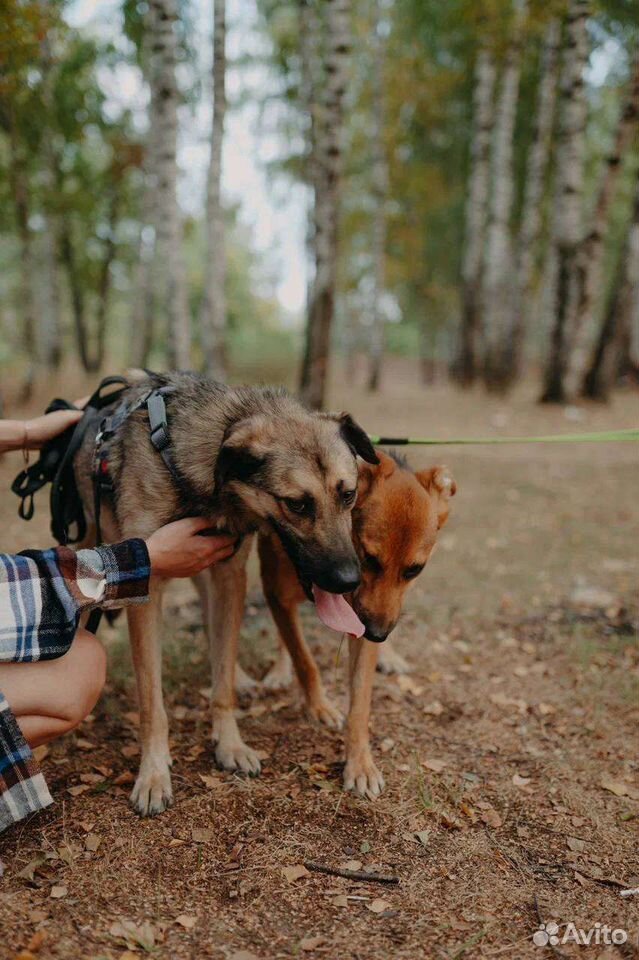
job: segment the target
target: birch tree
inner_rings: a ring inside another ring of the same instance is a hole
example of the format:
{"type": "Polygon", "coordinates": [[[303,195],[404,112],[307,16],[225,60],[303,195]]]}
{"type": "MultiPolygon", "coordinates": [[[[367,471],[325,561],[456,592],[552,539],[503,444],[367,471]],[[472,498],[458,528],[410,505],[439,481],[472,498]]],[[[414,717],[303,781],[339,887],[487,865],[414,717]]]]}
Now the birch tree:
{"type": "Polygon", "coordinates": [[[590,7],[589,0],[570,0],[566,19],[565,38],[562,54],[559,106],[559,125],[557,137],[557,172],[555,208],[550,254],[556,261],[550,298],[552,306],[552,322],[548,355],[545,367],[541,402],[562,403],[567,399],[565,380],[577,307],[577,275],[580,244],[583,238],[582,207],[587,109],[584,75],[589,53],[587,22],[590,7]]]}
{"type": "Polygon", "coordinates": [[[184,369],[190,367],[190,323],[183,252],[183,225],[177,198],[177,146],[179,93],[176,76],[177,51],[178,39],[176,29],[178,18],[175,0],[149,0],[147,26],[150,32],[152,53],[150,69],[151,116],[156,127],[156,215],[155,219],[157,275],[161,283],[160,304],[167,321],[168,331],[168,359],[170,366],[184,369]]]}
{"type": "Polygon", "coordinates": [[[482,292],[484,337],[483,376],[487,389],[501,389],[504,385],[504,346],[511,314],[512,268],[513,255],[510,230],[510,223],[514,194],[513,148],[522,56],[522,30],[525,8],[522,0],[516,0],[513,28],[500,83],[500,88],[495,111],[496,115],[491,169],[492,191],[489,213],[483,293],[482,292]]]}
{"type": "Polygon", "coordinates": [[[639,124],[639,54],[633,64],[628,91],[620,115],[613,146],[606,159],[590,231],[582,246],[578,276],[578,298],[572,348],[569,356],[565,380],[567,397],[575,397],[582,387],[594,335],[601,290],[604,286],[603,273],[606,234],[613,200],[626,153],[639,124]]]}
{"type": "Polygon", "coordinates": [[[483,251],[487,220],[490,174],[490,147],[494,119],[493,104],[496,71],[492,56],[487,49],[479,49],[477,56],[474,75],[473,118],[470,171],[465,216],[465,237],[462,270],[462,309],[459,350],[451,371],[462,386],[469,386],[475,381],[478,369],[478,343],[481,313],[481,283],[483,260],[483,251]]]}
{"type": "MultiPolygon", "coordinates": [[[[42,264],[42,282],[39,324],[39,336],[41,347],[41,357],[46,367],[55,369],[59,366],[61,359],[60,298],[58,268],[59,253],[58,249],[59,237],[58,220],[52,200],[56,184],[56,171],[59,160],[54,141],[54,132],[49,124],[45,124],[42,129],[41,149],[43,160],[42,180],[45,192],[43,241],[41,250],[42,264]]],[[[42,80],[41,85],[41,97],[46,116],[51,117],[55,108],[54,99],[55,74],[50,37],[45,35],[40,43],[42,80]]]]}
{"type": "Polygon", "coordinates": [[[602,320],[589,367],[584,383],[584,394],[592,399],[607,400],[621,366],[624,346],[629,347],[628,352],[634,365],[639,369],[639,171],[637,172],[633,210],[621,258],[619,274],[609,307],[602,320]]]}
{"type": "Polygon", "coordinates": [[[226,373],[226,360],[225,341],[226,319],[225,279],[226,269],[224,215],[221,198],[222,156],[226,103],[225,77],[226,73],[226,21],[225,0],[213,0],[214,25],[213,40],[213,103],[212,128],[207,187],[207,222],[205,274],[205,291],[201,321],[206,373],[216,378],[224,380],[226,373]]]}
{"type": "Polygon", "coordinates": [[[373,133],[372,137],[373,189],[374,211],[372,237],[372,252],[374,281],[372,331],[368,385],[369,391],[379,390],[385,343],[385,317],[384,308],[386,241],[386,208],[388,188],[388,166],[384,141],[385,127],[385,35],[387,25],[382,16],[382,0],[377,0],[376,9],[377,13],[372,48],[375,61],[372,65],[373,97],[373,133]]]}
{"type": "Polygon", "coordinates": [[[515,288],[508,332],[504,350],[501,378],[504,386],[510,385],[517,377],[521,369],[522,354],[525,335],[529,325],[532,306],[532,288],[536,256],[541,236],[543,220],[542,205],[551,150],[552,132],[557,94],[561,26],[559,19],[553,18],[547,26],[542,51],[533,140],[527,160],[523,207],[517,241],[515,275],[515,288]]]}
{"type": "Polygon", "coordinates": [[[324,405],[329,361],[331,333],[335,309],[339,207],[339,193],[342,162],[343,104],[347,81],[347,73],[351,44],[350,17],[350,0],[325,0],[324,7],[326,38],[323,62],[323,88],[321,92],[321,123],[315,123],[314,137],[316,145],[315,160],[318,169],[315,176],[314,227],[314,246],[315,269],[307,311],[306,343],[301,378],[300,390],[303,400],[312,408],[319,409],[324,405]]]}

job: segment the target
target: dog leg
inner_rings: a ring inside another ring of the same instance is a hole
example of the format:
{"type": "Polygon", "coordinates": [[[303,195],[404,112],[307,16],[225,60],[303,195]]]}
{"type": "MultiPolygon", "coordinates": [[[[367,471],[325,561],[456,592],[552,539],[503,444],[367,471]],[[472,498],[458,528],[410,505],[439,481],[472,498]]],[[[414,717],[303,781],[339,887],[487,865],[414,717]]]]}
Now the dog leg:
{"type": "Polygon", "coordinates": [[[379,650],[379,646],[361,638],[349,637],[349,666],[350,700],[346,737],[346,762],[344,772],[344,788],[372,800],[379,796],[384,787],[384,780],[372,757],[369,738],[369,723],[373,681],[379,650]]]}
{"type": "Polygon", "coordinates": [[[149,604],[141,606],[132,606],[127,609],[132,654],[137,683],[140,717],[140,727],[141,759],[139,773],[131,795],[131,801],[137,812],[144,816],[154,815],[162,812],[172,804],[173,798],[170,774],[171,761],[168,742],[168,722],[163,700],[161,670],[161,612],[163,583],[151,579],[149,604]]]}
{"type": "Polygon", "coordinates": [[[396,650],[392,641],[388,640],[379,645],[379,650],[377,666],[377,670],[383,674],[387,675],[396,674],[407,674],[412,672],[412,667],[396,650]]]}
{"type": "MultiPolygon", "coordinates": [[[[213,615],[209,572],[206,570],[192,578],[193,582],[197,589],[200,598],[203,616],[203,620],[206,636],[210,638],[212,626],[211,618],[213,615]]],[[[235,689],[238,696],[252,696],[256,695],[259,685],[256,680],[246,673],[240,665],[236,663],[235,674],[235,689]]]]}
{"type": "Polygon", "coordinates": [[[216,744],[215,755],[217,763],[224,769],[255,775],[260,773],[260,762],[256,753],[243,742],[235,719],[235,675],[238,641],[243,615],[246,590],[246,572],[245,567],[250,545],[249,540],[232,559],[209,569],[209,614],[207,619],[211,652],[213,740],[216,744]]]}
{"type": "Polygon", "coordinates": [[[306,708],[311,718],[332,729],[341,729],[344,721],[341,712],[326,696],[317,665],[306,642],[302,631],[297,603],[285,606],[275,595],[267,593],[266,599],[278,629],[280,636],[289,652],[306,701],[306,708]]]}
{"type": "Polygon", "coordinates": [[[272,692],[283,690],[289,687],[293,678],[293,667],[291,658],[288,652],[280,640],[279,645],[278,657],[265,676],[262,682],[262,687],[266,690],[272,692]]]}

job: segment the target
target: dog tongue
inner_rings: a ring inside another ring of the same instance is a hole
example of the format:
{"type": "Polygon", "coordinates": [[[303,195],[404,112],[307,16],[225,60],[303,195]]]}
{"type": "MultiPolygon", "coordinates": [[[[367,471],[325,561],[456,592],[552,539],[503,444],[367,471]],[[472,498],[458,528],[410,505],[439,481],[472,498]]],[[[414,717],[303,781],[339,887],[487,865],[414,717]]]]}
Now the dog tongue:
{"type": "Polygon", "coordinates": [[[335,631],[361,637],[365,631],[365,627],[353,609],[342,595],[329,593],[313,584],[312,589],[318,616],[323,623],[335,631]]]}

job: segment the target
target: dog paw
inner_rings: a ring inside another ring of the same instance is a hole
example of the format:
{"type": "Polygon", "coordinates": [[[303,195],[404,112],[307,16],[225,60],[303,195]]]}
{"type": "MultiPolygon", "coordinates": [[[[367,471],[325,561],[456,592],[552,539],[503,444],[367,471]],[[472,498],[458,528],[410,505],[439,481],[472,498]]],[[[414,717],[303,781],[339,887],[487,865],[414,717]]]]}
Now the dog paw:
{"type": "Polygon", "coordinates": [[[173,794],[168,764],[150,764],[146,765],[143,763],[131,794],[130,801],[137,813],[142,817],[154,816],[163,812],[173,804],[173,794]]]}
{"type": "Polygon", "coordinates": [[[344,770],[343,783],[344,790],[352,792],[361,797],[372,800],[380,796],[385,786],[383,775],[374,762],[370,753],[355,759],[348,759],[344,770]]]}
{"type": "Polygon", "coordinates": [[[260,761],[256,753],[240,739],[225,743],[221,741],[215,746],[215,758],[218,766],[227,771],[240,773],[251,776],[259,775],[261,768],[260,761]]]}
{"type": "Polygon", "coordinates": [[[262,682],[263,689],[269,692],[276,692],[286,689],[290,686],[293,677],[290,658],[280,657],[269,669],[262,682]]]}
{"type": "Polygon", "coordinates": [[[412,667],[393,647],[386,644],[381,644],[378,655],[377,670],[385,675],[400,674],[407,674],[412,672],[412,667]]]}
{"type": "Polygon", "coordinates": [[[311,703],[307,704],[306,710],[311,719],[333,730],[341,730],[344,724],[344,717],[340,710],[327,698],[323,698],[311,703]]]}
{"type": "Polygon", "coordinates": [[[243,697],[253,697],[257,694],[259,686],[258,682],[247,673],[237,664],[235,675],[235,689],[238,696],[243,697]]]}

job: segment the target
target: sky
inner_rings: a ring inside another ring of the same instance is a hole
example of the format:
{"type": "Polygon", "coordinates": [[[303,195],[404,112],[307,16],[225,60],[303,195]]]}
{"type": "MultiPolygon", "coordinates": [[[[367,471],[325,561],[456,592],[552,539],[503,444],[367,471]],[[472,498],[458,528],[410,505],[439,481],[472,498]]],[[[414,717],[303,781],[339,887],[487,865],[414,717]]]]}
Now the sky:
{"type": "MultiPolygon", "coordinates": [[[[274,278],[274,291],[289,322],[299,321],[304,306],[307,277],[305,242],[308,199],[306,188],[283,177],[269,177],[265,165],[287,150],[280,133],[274,130],[278,107],[275,103],[266,113],[266,122],[260,122],[258,103],[265,91],[277,85],[277,79],[258,59],[266,41],[257,27],[256,0],[227,0],[227,95],[233,108],[228,110],[223,153],[222,188],[226,203],[239,205],[239,220],[250,229],[254,248],[263,256],[267,274],[274,278]],[[236,66],[241,57],[244,65],[236,66]]],[[[196,107],[181,108],[178,159],[180,171],[179,200],[186,213],[199,215],[204,204],[211,120],[211,100],[206,88],[196,107]]],[[[120,0],[71,0],[65,17],[73,26],[87,28],[105,38],[124,45],[120,0]]],[[[108,107],[116,112],[125,107],[131,108],[144,126],[147,95],[137,68],[122,65],[116,72],[104,71],[99,80],[109,98],[108,107]]],[[[193,23],[193,42],[199,59],[198,68],[207,82],[211,67],[212,3],[208,0],[191,0],[193,23]]]]}

